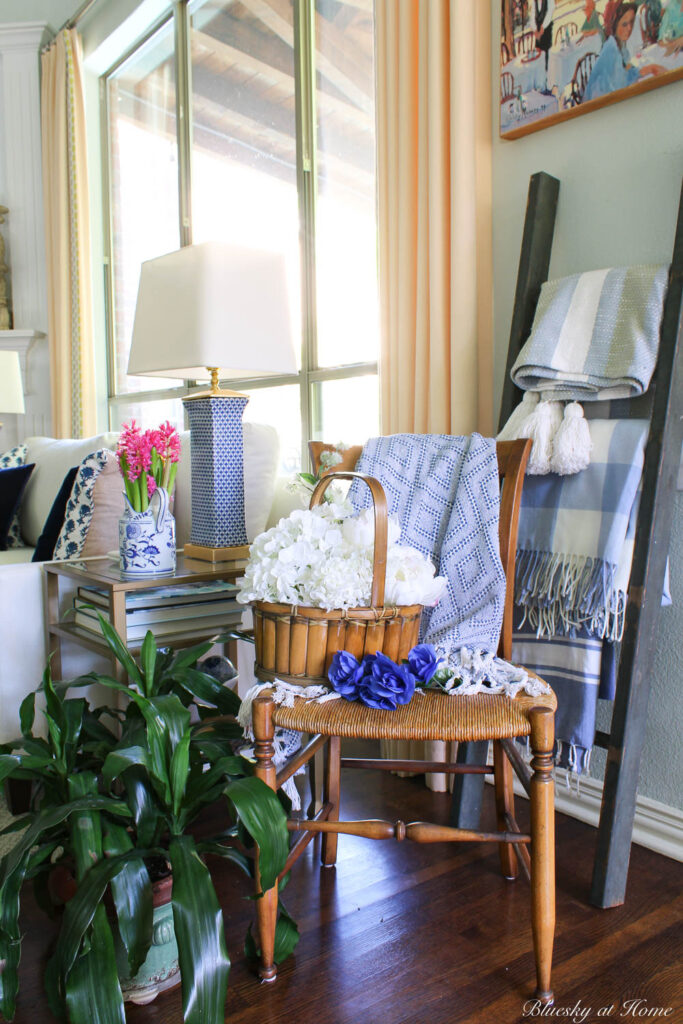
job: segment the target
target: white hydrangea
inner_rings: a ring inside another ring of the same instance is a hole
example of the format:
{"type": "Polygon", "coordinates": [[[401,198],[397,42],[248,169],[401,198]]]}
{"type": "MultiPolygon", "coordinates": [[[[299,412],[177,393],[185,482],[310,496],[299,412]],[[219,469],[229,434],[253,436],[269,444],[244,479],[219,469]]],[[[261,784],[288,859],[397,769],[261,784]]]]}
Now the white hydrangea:
{"type": "MultiPolygon", "coordinates": [[[[367,509],[356,515],[348,501],[324,504],[313,509],[297,509],[271,529],[258,536],[252,545],[248,562],[237,599],[242,603],[258,600],[293,605],[305,605],[329,609],[365,606],[370,603],[374,549],[374,521],[372,509],[367,509]]],[[[446,578],[435,576],[434,564],[417,550],[400,544],[400,529],[395,519],[389,519],[385,603],[390,604],[436,604],[446,588],[446,578]]]]}

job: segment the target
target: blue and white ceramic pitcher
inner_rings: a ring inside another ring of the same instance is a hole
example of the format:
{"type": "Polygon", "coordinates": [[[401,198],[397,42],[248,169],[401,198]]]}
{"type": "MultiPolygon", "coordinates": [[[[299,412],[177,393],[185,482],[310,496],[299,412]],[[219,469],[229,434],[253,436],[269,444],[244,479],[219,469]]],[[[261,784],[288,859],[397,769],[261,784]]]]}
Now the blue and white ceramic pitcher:
{"type": "Polygon", "coordinates": [[[174,573],[176,565],[175,532],[175,520],[169,509],[169,494],[164,488],[157,488],[151,498],[149,508],[143,512],[136,512],[124,494],[125,511],[119,522],[119,539],[120,569],[128,576],[147,576],[174,573]]]}

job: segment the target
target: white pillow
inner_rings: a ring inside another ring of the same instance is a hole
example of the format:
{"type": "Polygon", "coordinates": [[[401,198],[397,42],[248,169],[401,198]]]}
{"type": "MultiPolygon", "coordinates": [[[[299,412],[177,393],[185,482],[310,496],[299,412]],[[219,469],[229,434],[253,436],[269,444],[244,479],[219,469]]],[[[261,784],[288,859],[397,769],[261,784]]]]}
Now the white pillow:
{"type": "Polygon", "coordinates": [[[35,468],[25,490],[21,512],[22,535],[26,543],[35,547],[55,498],[69,469],[80,464],[87,456],[101,449],[116,449],[119,434],[110,432],[95,437],[80,439],[58,439],[46,437],[30,437],[26,439],[27,454],[26,463],[35,462],[35,468]]]}
{"type": "MultiPolygon", "coordinates": [[[[276,429],[268,425],[243,422],[245,514],[247,536],[250,542],[265,529],[273,498],[279,454],[279,441],[276,429]]],[[[178,548],[182,547],[190,539],[191,525],[191,468],[189,431],[181,434],[182,451],[176,481],[174,514],[176,519],[176,534],[178,548]]]]}

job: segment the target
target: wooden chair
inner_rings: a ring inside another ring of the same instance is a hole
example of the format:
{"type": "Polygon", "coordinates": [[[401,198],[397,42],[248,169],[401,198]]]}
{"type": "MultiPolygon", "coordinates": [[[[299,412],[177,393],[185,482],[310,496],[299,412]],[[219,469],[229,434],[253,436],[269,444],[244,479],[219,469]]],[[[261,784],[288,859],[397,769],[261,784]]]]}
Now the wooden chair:
{"type": "MultiPolygon", "coordinates": [[[[292,846],[283,874],[287,873],[316,833],[322,833],[322,864],[335,865],[338,833],[377,839],[408,839],[419,842],[491,841],[499,843],[502,874],[512,881],[518,874],[518,864],[531,882],[532,926],[537,978],[536,998],[547,1004],[553,1000],[550,981],[554,926],[554,797],[553,768],[555,694],[540,697],[491,695],[452,696],[431,690],[394,711],[381,711],[343,700],[322,703],[295,701],[292,708],[277,706],[268,694],[260,695],[253,703],[256,775],[276,790],[327,743],[322,809],[311,819],[291,819],[288,828],[300,834],[292,846]],[[339,821],[341,766],[397,771],[494,774],[497,831],[491,833],[454,828],[430,823],[375,820],[339,821]],[[340,737],[460,742],[493,740],[493,766],[402,760],[340,758],[340,737]],[[273,738],[276,725],[312,735],[306,746],[278,771],[273,763],[273,738]],[[515,819],[512,782],[513,768],[530,797],[531,834],[522,833],[515,819]],[[518,752],[513,738],[529,735],[532,753],[531,772],[518,752]]],[[[502,483],[500,515],[500,553],[507,580],[503,625],[498,653],[508,660],[511,654],[514,568],[520,500],[530,441],[498,442],[497,447],[499,473],[502,483]]],[[[256,902],[261,953],[260,976],[265,981],[275,981],[274,938],[278,896],[274,887],[256,902]]],[[[312,441],[310,448],[316,470],[321,451],[333,447],[312,441]]]]}
{"type": "Polygon", "coordinates": [[[503,66],[509,62],[511,58],[511,56],[506,42],[503,40],[501,43],[501,64],[503,66]]]}
{"type": "Polygon", "coordinates": [[[558,28],[555,33],[554,40],[554,46],[558,46],[567,33],[571,37],[576,36],[579,30],[578,25],[574,22],[567,22],[558,28]]]}
{"type": "Polygon", "coordinates": [[[511,72],[503,72],[500,77],[501,97],[501,104],[515,98],[515,92],[514,77],[511,72]]]}
{"type": "Polygon", "coordinates": [[[516,42],[516,55],[518,56],[529,53],[536,49],[537,50],[535,33],[533,31],[523,33],[516,42]]]}
{"type": "Polygon", "coordinates": [[[593,67],[598,58],[597,54],[591,52],[583,56],[577,63],[570,85],[570,102],[572,106],[580,105],[593,67]]]}

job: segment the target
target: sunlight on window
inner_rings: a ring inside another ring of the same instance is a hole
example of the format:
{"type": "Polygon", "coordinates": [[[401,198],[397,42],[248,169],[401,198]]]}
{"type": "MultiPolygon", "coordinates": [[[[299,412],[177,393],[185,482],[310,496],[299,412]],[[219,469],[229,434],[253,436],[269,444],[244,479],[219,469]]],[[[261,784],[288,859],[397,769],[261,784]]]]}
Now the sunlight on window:
{"type": "Polygon", "coordinates": [[[113,327],[116,356],[117,393],[168,388],[168,380],[146,377],[128,377],[127,370],[141,262],[179,248],[178,213],[178,180],[172,26],[165,26],[108,79],[111,143],[112,260],[114,317],[113,327]]]}

